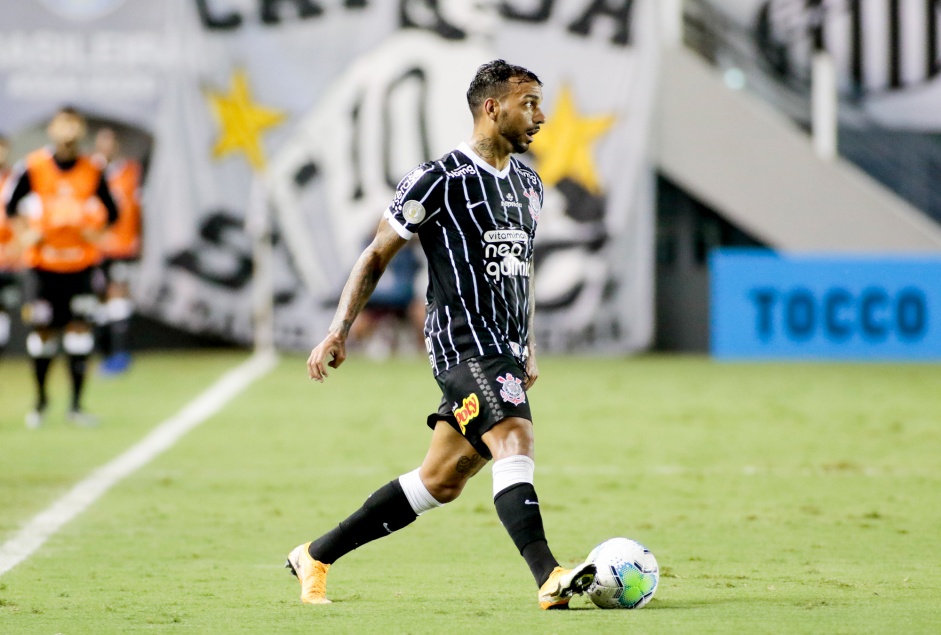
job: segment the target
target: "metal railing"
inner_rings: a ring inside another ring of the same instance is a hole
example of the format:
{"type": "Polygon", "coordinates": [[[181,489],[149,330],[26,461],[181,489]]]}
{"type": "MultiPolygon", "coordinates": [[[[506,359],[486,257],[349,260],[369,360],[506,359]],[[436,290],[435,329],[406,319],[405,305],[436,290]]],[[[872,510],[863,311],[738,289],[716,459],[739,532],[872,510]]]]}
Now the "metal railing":
{"type": "MultiPolygon", "coordinates": [[[[865,2],[858,0],[771,0],[761,3],[752,16],[735,15],[736,4],[718,0],[685,0],[683,7],[683,43],[719,68],[730,88],[743,89],[757,95],[810,132],[812,116],[811,89],[814,52],[827,47],[839,50],[839,153],[940,223],[941,217],[941,133],[900,130],[876,122],[866,110],[867,101],[898,89],[917,90],[917,83],[931,81],[941,70],[930,56],[906,66],[901,50],[899,3],[892,0],[865,2]],[[863,32],[864,14],[878,4],[886,17],[883,63],[873,69],[872,52],[864,49],[863,32]]],[[[931,27],[918,36],[937,49],[938,29],[931,27]]]]}

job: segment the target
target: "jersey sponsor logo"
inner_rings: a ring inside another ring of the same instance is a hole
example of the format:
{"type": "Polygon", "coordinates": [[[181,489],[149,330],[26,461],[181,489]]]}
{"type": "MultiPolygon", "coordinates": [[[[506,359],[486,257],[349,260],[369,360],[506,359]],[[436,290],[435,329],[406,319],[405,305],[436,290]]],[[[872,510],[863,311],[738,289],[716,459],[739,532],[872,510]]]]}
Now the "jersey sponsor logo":
{"type": "Polygon", "coordinates": [[[395,207],[399,206],[404,198],[423,175],[426,173],[427,169],[425,166],[419,166],[414,169],[405,176],[400,183],[395,194],[392,205],[395,207]]]}
{"type": "Polygon", "coordinates": [[[446,172],[446,176],[449,178],[459,178],[465,176],[477,176],[477,171],[473,165],[465,165],[455,170],[446,172]]]}
{"type": "Polygon", "coordinates": [[[505,196],[505,200],[500,201],[503,208],[505,210],[510,207],[521,209],[523,204],[517,201],[512,193],[507,193],[505,196]]]}
{"type": "Polygon", "coordinates": [[[500,395],[503,400],[514,405],[520,405],[526,401],[525,391],[523,389],[521,380],[515,377],[511,373],[507,373],[504,377],[497,377],[496,381],[501,384],[500,395]]]}
{"type": "MultiPolygon", "coordinates": [[[[497,282],[501,282],[504,277],[529,277],[529,267],[526,261],[521,260],[513,254],[505,255],[501,261],[490,261],[486,263],[485,270],[487,274],[497,282]]],[[[499,247],[503,248],[508,246],[504,244],[499,247]]]]}
{"type": "Polygon", "coordinates": [[[529,200],[529,212],[534,221],[538,222],[541,209],[538,193],[531,187],[524,191],[524,196],[529,200]]]}
{"type": "Polygon", "coordinates": [[[538,177],[534,173],[529,170],[524,168],[519,170],[519,173],[527,179],[533,186],[538,185],[539,181],[538,177]]]}
{"type": "Polygon", "coordinates": [[[425,209],[419,201],[415,200],[409,200],[404,203],[402,212],[405,219],[411,224],[417,224],[424,220],[426,213],[425,209]]]}
{"type": "Polygon", "coordinates": [[[484,233],[484,241],[487,243],[503,243],[507,242],[512,243],[526,242],[529,236],[527,232],[523,230],[490,230],[484,233]]]}
{"type": "Polygon", "coordinates": [[[453,408],[454,415],[461,429],[462,434],[466,434],[466,427],[469,422],[478,416],[480,410],[478,397],[475,393],[471,393],[468,397],[464,398],[462,406],[453,408]]]}
{"type": "Polygon", "coordinates": [[[530,234],[522,230],[491,230],[484,233],[485,248],[484,253],[486,261],[485,266],[486,273],[498,283],[506,276],[514,277],[529,277],[529,269],[526,259],[526,250],[530,234]]]}

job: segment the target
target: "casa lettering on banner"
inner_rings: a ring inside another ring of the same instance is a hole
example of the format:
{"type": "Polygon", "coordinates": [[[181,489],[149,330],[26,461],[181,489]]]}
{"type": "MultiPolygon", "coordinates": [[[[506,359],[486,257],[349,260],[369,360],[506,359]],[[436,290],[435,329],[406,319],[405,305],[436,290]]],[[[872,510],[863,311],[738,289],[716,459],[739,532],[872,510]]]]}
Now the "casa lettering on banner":
{"type": "MultiPolygon", "coordinates": [[[[657,5],[653,0],[507,0],[500,2],[399,0],[0,0],[0,105],[6,133],[18,147],[35,139],[42,120],[66,102],[94,115],[92,126],[109,125],[119,132],[124,150],[148,167],[142,191],[142,254],[132,292],[140,314],[184,330],[246,344],[252,340],[256,271],[252,253],[253,239],[269,235],[273,244],[274,338],[279,349],[308,349],[328,329],[343,283],[389,205],[407,205],[411,224],[426,223],[435,211],[395,197],[396,183],[424,162],[442,157],[473,129],[465,91],[481,62],[501,58],[530,68],[543,80],[546,123],[522,160],[542,176],[544,190],[528,175],[524,191],[505,192],[498,206],[540,220],[535,242],[503,236],[487,244],[486,274],[503,285],[544,270],[536,289],[535,336],[544,350],[628,352],[646,348],[653,332],[653,181],[648,149],[658,68],[657,5]],[[57,14],[55,31],[49,31],[50,9],[57,14]],[[623,78],[612,91],[611,77],[623,78]]],[[[445,166],[469,180],[482,178],[475,167],[445,166]]]]}

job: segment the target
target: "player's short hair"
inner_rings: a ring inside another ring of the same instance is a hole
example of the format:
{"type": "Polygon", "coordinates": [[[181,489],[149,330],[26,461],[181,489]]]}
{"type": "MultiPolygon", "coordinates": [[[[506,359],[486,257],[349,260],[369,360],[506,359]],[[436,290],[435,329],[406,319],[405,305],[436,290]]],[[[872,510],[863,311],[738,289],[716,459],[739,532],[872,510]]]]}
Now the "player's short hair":
{"type": "Polygon", "coordinates": [[[502,59],[497,59],[479,66],[466,94],[469,108],[474,115],[487,98],[502,98],[509,90],[511,83],[534,82],[541,86],[542,82],[533,72],[523,67],[510,64],[502,59]]]}
{"type": "Polygon", "coordinates": [[[84,116],[78,109],[71,105],[63,105],[56,111],[55,115],[66,115],[76,117],[84,121],[84,116]]]}

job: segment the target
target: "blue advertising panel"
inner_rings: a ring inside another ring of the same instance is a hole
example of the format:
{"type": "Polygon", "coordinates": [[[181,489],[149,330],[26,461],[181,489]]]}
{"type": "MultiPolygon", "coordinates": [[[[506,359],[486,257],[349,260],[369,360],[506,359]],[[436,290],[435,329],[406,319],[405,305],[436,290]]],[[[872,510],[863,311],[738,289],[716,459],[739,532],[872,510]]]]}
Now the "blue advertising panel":
{"type": "Polygon", "coordinates": [[[745,249],[715,250],[710,259],[711,291],[711,348],[713,356],[726,359],[773,358],[901,360],[941,360],[941,256],[783,256],[767,250],[745,249]]]}

